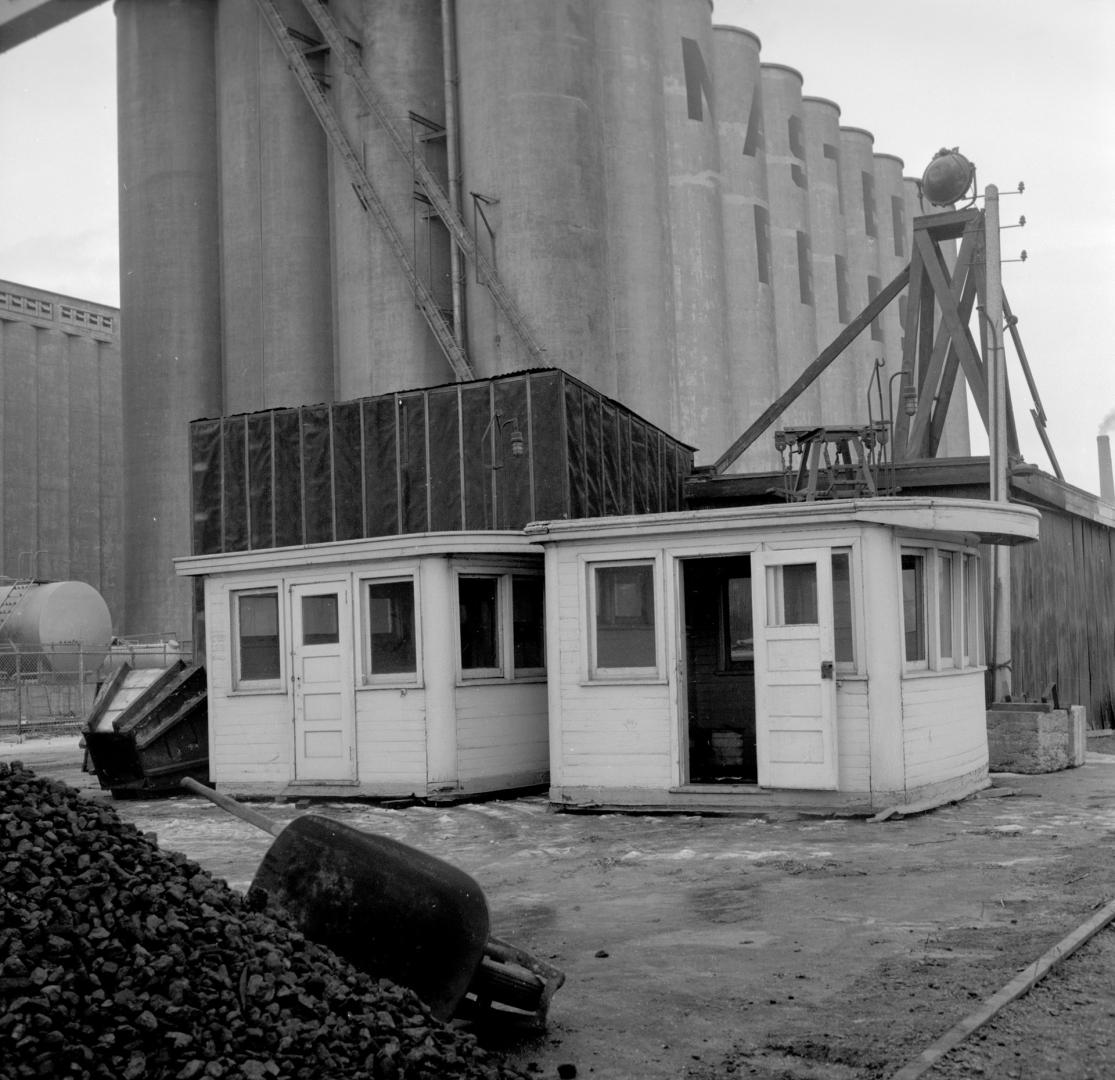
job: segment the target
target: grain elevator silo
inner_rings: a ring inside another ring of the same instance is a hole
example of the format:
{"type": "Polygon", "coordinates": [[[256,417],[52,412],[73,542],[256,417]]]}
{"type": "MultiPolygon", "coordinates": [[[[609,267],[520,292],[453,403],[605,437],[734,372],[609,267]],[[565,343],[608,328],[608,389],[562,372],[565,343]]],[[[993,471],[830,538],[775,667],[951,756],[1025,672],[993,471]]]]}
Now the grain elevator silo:
{"type": "MultiPolygon", "coordinates": [[[[700,463],[713,463],[866,302],[871,280],[880,277],[874,147],[866,133],[839,127],[839,106],[803,95],[804,76],[781,64],[760,63],[760,41],[743,29],[714,25],[710,0],[334,0],[117,0],[128,593],[124,631],[189,633],[191,603],[170,562],[190,549],[186,423],[201,416],[379,394],[544,365],[559,366],[698,448],[700,463]]],[[[856,346],[781,421],[848,423],[849,400],[861,398],[876,354],[897,347],[881,339],[856,346]]],[[[768,437],[742,457],[739,468],[770,467],[776,460],[768,437]]],[[[905,192],[888,167],[883,183],[890,215],[905,192]]]]}

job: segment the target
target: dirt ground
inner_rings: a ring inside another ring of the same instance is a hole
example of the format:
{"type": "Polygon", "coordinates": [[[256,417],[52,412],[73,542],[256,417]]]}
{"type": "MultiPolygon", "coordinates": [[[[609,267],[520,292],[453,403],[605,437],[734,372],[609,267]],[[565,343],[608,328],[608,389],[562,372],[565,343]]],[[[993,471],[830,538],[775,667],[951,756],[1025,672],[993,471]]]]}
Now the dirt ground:
{"type": "MultiPolygon", "coordinates": [[[[316,804],[312,811],[410,843],[468,870],[484,888],[492,915],[492,933],[562,967],[568,979],[553,1001],[545,1033],[511,1032],[493,1040],[541,1077],[554,1077],[564,1064],[581,1077],[704,1080],[735,1077],[865,1080],[890,1076],[1115,896],[1115,742],[1114,738],[1094,741],[1082,768],[1038,776],[996,774],[992,790],[933,812],[879,823],[781,814],[766,818],[568,814],[551,812],[542,797],[396,810],[355,803],[316,804]]],[[[928,1077],[1094,1078],[1115,1076],[1115,930],[1112,926],[1061,965],[1055,973],[926,1073],[928,1077]]],[[[196,796],[115,802],[119,815],[243,890],[272,839],[196,796]]],[[[76,737],[1,745],[0,754],[107,799],[81,767],[76,737]]],[[[310,807],[257,802],[252,807],[284,822],[310,807]]]]}

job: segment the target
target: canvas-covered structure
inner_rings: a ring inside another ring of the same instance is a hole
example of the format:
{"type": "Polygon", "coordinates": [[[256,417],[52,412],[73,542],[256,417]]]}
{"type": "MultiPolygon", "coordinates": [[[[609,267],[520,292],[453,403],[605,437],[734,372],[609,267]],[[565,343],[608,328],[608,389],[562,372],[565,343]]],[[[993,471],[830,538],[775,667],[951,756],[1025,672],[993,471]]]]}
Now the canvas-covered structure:
{"type": "Polygon", "coordinates": [[[530,520],[668,511],[682,506],[684,481],[692,470],[693,449],[559,369],[541,369],[492,378],[341,402],[286,408],[195,421],[190,425],[194,554],[201,555],[414,533],[520,528],[530,520]]]}

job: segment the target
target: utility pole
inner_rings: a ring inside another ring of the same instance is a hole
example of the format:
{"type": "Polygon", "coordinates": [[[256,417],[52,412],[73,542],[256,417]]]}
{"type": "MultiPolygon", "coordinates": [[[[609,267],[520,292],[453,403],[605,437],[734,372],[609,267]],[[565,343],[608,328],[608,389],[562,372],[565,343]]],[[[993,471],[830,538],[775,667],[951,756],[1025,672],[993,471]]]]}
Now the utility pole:
{"type": "MultiPolygon", "coordinates": [[[[994,184],[985,188],[985,229],[986,315],[989,324],[988,371],[989,485],[991,502],[1010,502],[1007,436],[1005,351],[1003,347],[1003,294],[1002,290],[999,212],[999,190],[994,184]]],[[[996,544],[993,548],[992,656],[993,702],[1009,700],[1012,692],[1011,638],[1010,547],[996,544]]]]}

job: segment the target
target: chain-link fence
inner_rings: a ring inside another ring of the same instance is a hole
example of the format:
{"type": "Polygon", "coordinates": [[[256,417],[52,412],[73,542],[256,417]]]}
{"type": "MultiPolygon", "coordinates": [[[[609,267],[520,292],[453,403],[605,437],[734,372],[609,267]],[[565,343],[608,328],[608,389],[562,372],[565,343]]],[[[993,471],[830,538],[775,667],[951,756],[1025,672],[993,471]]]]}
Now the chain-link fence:
{"type": "Polygon", "coordinates": [[[101,684],[124,662],[137,667],[165,667],[180,659],[190,660],[189,647],[176,642],[115,643],[107,656],[103,649],[91,653],[61,645],[39,650],[0,650],[0,738],[73,733],[79,732],[89,714],[101,684]]]}

